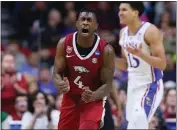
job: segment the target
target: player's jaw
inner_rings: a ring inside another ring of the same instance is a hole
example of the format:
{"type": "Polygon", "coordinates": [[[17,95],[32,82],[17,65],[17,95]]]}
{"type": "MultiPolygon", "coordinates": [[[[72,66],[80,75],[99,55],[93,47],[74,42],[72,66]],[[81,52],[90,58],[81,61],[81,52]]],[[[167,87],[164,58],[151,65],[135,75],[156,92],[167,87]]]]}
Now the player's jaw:
{"type": "Polygon", "coordinates": [[[89,37],[92,33],[91,28],[88,26],[81,26],[80,33],[81,36],[85,37],[89,37]]]}
{"type": "Polygon", "coordinates": [[[88,34],[90,33],[88,28],[82,28],[81,31],[81,35],[86,37],[90,35],[88,34]]]}
{"type": "Polygon", "coordinates": [[[120,24],[128,24],[129,18],[128,20],[128,16],[124,14],[119,14],[120,24]]]}

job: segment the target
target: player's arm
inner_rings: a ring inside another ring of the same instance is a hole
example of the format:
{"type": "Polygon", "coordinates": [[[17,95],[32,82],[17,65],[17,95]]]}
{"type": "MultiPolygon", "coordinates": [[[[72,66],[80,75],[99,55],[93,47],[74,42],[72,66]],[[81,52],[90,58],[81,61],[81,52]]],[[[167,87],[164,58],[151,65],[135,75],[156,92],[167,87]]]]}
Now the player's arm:
{"type": "Polygon", "coordinates": [[[63,74],[65,67],[65,63],[64,48],[64,44],[65,38],[61,38],[57,45],[57,50],[54,63],[53,78],[54,81],[56,78],[56,77],[61,79],[60,80],[64,79],[63,78],[63,74]]]}
{"type": "Polygon", "coordinates": [[[115,60],[115,54],[113,49],[112,46],[108,45],[107,45],[104,50],[103,59],[103,64],[101,70],[100,77],[101,75],[101,80],[103,83],[103,85],[97,89],[94,93],[94,100],[98,100],[101,99],[109,94],[112,88],[113,78],[114,71],[115,67],[114,58],[115,60]]]}
{"type": "Polygon", "coordinates": [[[115,85],[113,83],[112,88],[112,89],[110,93],[110,96],[117,108],[117,110],[121,110],[121,106],[119,101],[118,98],[118,91],[115,85]]]}
{"type": "MultiPolygon", "coordinates": [[[[122,54],[121,58],[117,58],[119,57],[115,58],[115,63],[116,67],[120,69],[121,70],[126,71],[128,66],[126,57],[124,53],[123,48],[121,48],[121,56],[122,54]]],[[[120,39],[124,28],[122,29],[121,29],[120,34],[119,38],[120,36],[119,40],[120,39]]]]}
{"type": "Polygon", "coordinates": [[[147,30],[145,34],[145,41],[149,44],[151,51],[152,55],[151,56],[144,53],[141,54],[143,55],[139,56],[145,61],[155,68],[157,68],[161,70],[164,70],[166,67],[166,59],[165,52],[163,44],[163,36],[161,32],[153,25],[151,25],[147,30]]]}
{"type": "Polygon", "coordinates": [[[68,91],[69,91],[68,83],[64,77],[62,76],[64,76],[64,72],[66,64],[64,52],[64,44],[65,38],[61,38],[57,45],[57,51],[56,53],[54,65],[53,76],[52,76],[55,86],[59,88],[60,93],[64,93],[68,91]]]}
{"type": "Polygon", "coordinates": [[[115,85],[116,84],[113,84],[112,89],[110,93],[110,96],[116,106],[118,113],[118,117],[122,122],[124,118],[124,117],[121,105],[119,101],[118,95],[118,91],[115,85]]]}

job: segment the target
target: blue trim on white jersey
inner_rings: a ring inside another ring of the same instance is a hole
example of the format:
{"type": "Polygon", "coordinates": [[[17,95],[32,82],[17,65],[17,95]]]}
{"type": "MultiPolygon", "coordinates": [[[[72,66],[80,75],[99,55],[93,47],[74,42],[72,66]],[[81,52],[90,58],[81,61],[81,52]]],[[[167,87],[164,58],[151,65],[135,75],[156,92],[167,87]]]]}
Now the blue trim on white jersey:
{"type": "Polygon", "coordinates": [[[147,118],[148,118],[150,114],[152,109],[154,106],[155,100],[159,85],[159,81],[154,81],[156,82],[151,83],[149,87],[148,93],[147,94],[144,98],[144,106],[142,107],[144,107],[147,118]]]}
{"type": "Polygon", "coordinates": [[[159,80],[163,78],[163,73],[160,69],[154,68],[153,67],[154,77],[155,78],[154,81],[155,81],[159,80]]]}

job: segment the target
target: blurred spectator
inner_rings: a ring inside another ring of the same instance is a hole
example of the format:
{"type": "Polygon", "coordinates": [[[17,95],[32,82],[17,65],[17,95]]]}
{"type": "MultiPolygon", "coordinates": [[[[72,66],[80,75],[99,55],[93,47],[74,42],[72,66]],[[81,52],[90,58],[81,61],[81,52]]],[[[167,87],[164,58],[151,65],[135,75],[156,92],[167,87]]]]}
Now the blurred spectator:
{"type": "Polygon", "coordinates": [[[153,116],[150,123],[149,124],[149,129],[157,129],[159,120],[158,121],[158,117],[154,116],[153,116]]]}
{"type": "Polygon", "coordinates": [[[166,100],[166,104],[165,117],[168,118],[176,118],[176,89],[169,89],[167,92],[166,100]]]}
{"type": "Polygon", "coordinates": [[[166,57],[167,63],[166,71],[174,70],[175,64],[172,58],[172,53],[166,53],[166,57]]]}
{"type": "MultiPolygon", "coordinates": [[[[46,25],[47,17],[48,10],[49,8],[46,2],[44,1],[38,1],[36,2],[29,2],[25,3],[21,2],[18,2],[15,12],[14,16],[15,22],[14,26],[16,30],[23,38],[27,40],[29,37],[30,32],[33,33],[37,32],[40,26],[40,29],[46,25]]],[[[29,48],[31,45],[30,43],[29,48]]]]}
{"type": "Polygon", "coordinates": [[[168,52],[175,53],[173,48],[175,43],[176,38],[175,37],[173,33],[174,33],[173,30],[172,26],[170,25],[172,25],[170,20],[170,16],[169,12],[165,11],[167,12],[165,12],[161,15],[160,24],[160,29],[162,32],[164,36],[164,46],[166,51],[168,52]]]}
{"type": "Polygon", "coordinates": [[[39,73],[39,67],[40,59],[39,54],[37,50],[32,50],[32,51],[28,58],[28,63],[23,65],[21,69],[20,68],[20,72],[24,73],[26,76],[30,76],[34,78],[36,81],[39,73]]]}
{"type": "Polygon", "coordinates": [[[25,55],[20,52],[20,45],[18,44],[20,44],[17,36],[13,35],[12,34],[9,38],[8,45],[6,49],[6,52],[11,53],[15,58],[16,66],[16,70],[19,71],[23,63],[24,64],[27,62],[26,59],[25,55]]]}
{"type": "Polygon", "coordinates": [[[107,30],[100,30],[99,34],[101,38],[103,38],[106,42],[110,44],[114,44],[116,41],[116,37],[115,36],[111,31],[107,30]]]}
{"type": "Polygon", "coordinates": [[[161,110],[158,108],[156,111],[149,124],[149,129],[163,130],[167,130],[167,127],[165,121],[164,116],[161,110]]]}
{"type": "Polygon", "coordinates": [[[114,30],[118,27],[119,26],[117,26],[119,22],[118,21],[116,11],[115,13],[111,6],[111,4],[107,1],[100,1],[99,0],[98,4],[97,8],[98,6],[99,21],[99,29],[114,30]]]}
{"type": "Polygon", "coordinates": [[[159,24],[160,22],[160,15],[163,14],[163,13],[165,10],[169,12],[170,13],[171,21],[174,22],[176,21],[176,2],[168,1],[169,2],[165,1],[167,2],[157,2],[155,5],[155,13],[154,22],[155,24],[159,24]]]}
{"type": "Polygon", "coordinates": [[[164,83],[165,90],[172,89],[176,88],[176,83],[173,81],[169,81],[171,80],[167,81],[164,83]]]}
{"type": "Polygon", "coordinates": [[[1,81],[2,85],[1,86],[1,94],[2,108],[1,110],[8,113],[9,114],[13,114],[15,110],[14,109],[15,100],[16,94],[20,93],[27,94],[27,83],[25,79],[24,75],[20,74],[22,73],[17,73],[15,69],[15,60],[13,55],[7,53],[3,55],[2,60],[2,66],[1,81]]]}
{"type": "Polygon", "coordinates": [[[4,129],[10,129],[10,123],[12,120],[12,118],[8,113],[4,112],[1,111],[1,128],[4,129]]]}
{"type": "Polygon", "coordinates": [[[39,92],[37,92],[33,95],[31,95],[32,100],[31,104],[32,103],[30,107],[31,107],[30,111],[32,112],[32,115],[28,117],[29,121],[28,126],[25,128],[28,129],[52,129],[53,127],[51,120],[51,110],[49,114],[47,113],[49,112],[48,109],[49,106],[47,105],[48,103],[47,95],[43,94],[45,93],[39,92]],[[50,128],[49,127],[50,125],[50,128]]]}
{"type": "Polygon", "coordinates": [[[163,81],[165,82],[171,80],[175,82],[176,82],[176,72],[175,65],[176,65],[174,61],[172,56],[174,55],[172,53],[168,53],[167,51],[166,55],[167,65],[165,72],[164,70],[164,74],[163,81]]]}
{"type": "Polygon", "coordinates": [[[38,90],[46,94],[56,95],[58,93],[58,89],[55,87],[51,77],[52,77],[50,71],[48,67],[43,67],[45,66],[41,67],[39,74],[39,79],[37,83],[38,87],[38,90]]]}
{"type": "Polygon", "coordinates": [[[63,95],[59,94],[61,95],[57,95],[57,96],[54,109],[51,111],[51,121],[54,128],[54,129],[58,129],[58,124],[60,116],[60,112],[62,101],[63,95]]]}
{"type": "Polygon", "coordinates": [[[76,12],[73,10],[72,10],[68,12],[65,18],[64,24],[65,22],[65,28],[63,34],[63,36],[68,35],[66,34],[72,33],[76,31],[77,31],[76,26],[76,12]]]}
{"type": "Polygon", "coordinates": [[[126,87],[122,86],[117,90],[119,91],[119,95],[118,96],[119,102],[121,106],[121,108],[124,113],[124,120],[122,122],[118,121],[119,125],[119,129],[122,130],[127,129],[128,121],[127,123],[126,116],[126,112],[125,114],[126,110],[125,109],[127,96],[127,92],[126,87]]]}
{"type": "Polygon", "coordinates": [[[39,50],[40,60],[40,64],[45,64],[49,67],[52,67],[54,64],[54,57],[52,55],[51,49],[50,51],[48,48],[42,48],[39,50]]]}
{"type": "Polygon", "coordinates": [[[164,112],[164,113],[166,120],[168,129],[176,129],[176,89],[169,89],[166,94],[165,104],[166,108],[164,112]]]}
{"type": "Polygon", "coordinates": [[[31,114],[32,113],[28,112],[28,99],[27,95],[23,94],[18,94],[15,99],[15,107],[14,105],[15,109],[15,112],[12,116],[12,120],[16,121],[20,121],[22,126],[22,128],[26,128],[26,124],[27,125],[29,120],[28,118],[31,114]]]}
{"type": "Polygon", "coordinates": [[[58,42],[61,37],[61,35],[64,29],[63,22],[63,20],[61,14],[58,10],[54,9],[53,9],[49,12],[48,19],[48,23],[45,29],[42,33],[41,35],[42,35],[41,39],[42,37],[41,43],[42,41],[42,47],[48,48],[49,47],[56,47],[56,46],[58,42]]]}
{"type": "Polygon", "coordinates": [[[75,3],[71,1],[66,1],[64,4],[64,9],[65,9],[64,13],[66,13],[63,15],[67,15],[65,14],[71,11],[74,10],[75,10],[75,3]]]}

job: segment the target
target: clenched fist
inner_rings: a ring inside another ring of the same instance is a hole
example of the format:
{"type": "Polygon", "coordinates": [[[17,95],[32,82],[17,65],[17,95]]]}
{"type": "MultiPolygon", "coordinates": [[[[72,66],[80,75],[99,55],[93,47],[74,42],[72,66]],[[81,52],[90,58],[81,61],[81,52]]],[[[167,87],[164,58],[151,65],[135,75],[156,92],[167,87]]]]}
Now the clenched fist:
{"type": "Polygon", "coordinates": [[[57,88],[59,88],[60,94],[63,94],[69,92],[70,88],[69,82],[67,78],[65,76],[62,81],[59,74],[55,74],[57,75],[54,77],[54,83],[57,88]]]}
{"type": "Polygon", "coordinates": [[[95,93],[88,88],[90,87],[84,87],[83,90],[84,90],[81,96],[82,100],[86,103],[94,101],[94,95],[95,93]]]}

